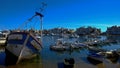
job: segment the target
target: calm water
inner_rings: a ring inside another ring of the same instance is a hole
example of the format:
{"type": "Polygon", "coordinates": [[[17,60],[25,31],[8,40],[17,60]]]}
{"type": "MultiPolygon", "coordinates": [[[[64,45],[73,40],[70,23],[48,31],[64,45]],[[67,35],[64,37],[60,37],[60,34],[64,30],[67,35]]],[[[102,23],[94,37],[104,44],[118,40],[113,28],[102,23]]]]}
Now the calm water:
{"type": "MultiPolygon", "coordinates": [[[[65,58],[71,58],[71,57],[75,59],[75,64],[74,68],[120,68],[120,64],[119,62],[115,63],[111,63],[107,61],[106,61],[102,64],[94,65],[89,62],[86,58],[89,53],[87,49],[84,48],[75,50],[71,52],[72,51],[57,52],[53,51],[52,52],[49,48],[50,45],[55,43],[57,41],[55,40],[59,38],[58,37],[46,36],[43,39],[43,43],[42,43],[44,47],[41,51],[39,55],[35,58],[30,60],[24,61],[23,61],[20,63],[16,65],[9,66],[5,66],[4,59],[5,61],[5,54],[2,50],[2,52],[0,52],[0,68],[14,68],[12,67],[17,68],[60,68],[59,66],[60,62],[61,64],[65,58]]],[[[101,40],[107,39],[105,38],[110,39],[114,39],[118,41],[118,43],[114,43],[114,44],[112,43],[104,45],[99,46],[95,46],[98,47],[109,50],[113,49],[112,50],[120,48],[120,36],[113,36],[105,37],[107,36],[103,36],[102,35],[101,40]]],[[[66,40],[70,41],[74,41],[79,40],[81,42],[86,41],[86,38],[83,36],[78,39],[73,38],[69,39],[67,38],[66,40]]]]}

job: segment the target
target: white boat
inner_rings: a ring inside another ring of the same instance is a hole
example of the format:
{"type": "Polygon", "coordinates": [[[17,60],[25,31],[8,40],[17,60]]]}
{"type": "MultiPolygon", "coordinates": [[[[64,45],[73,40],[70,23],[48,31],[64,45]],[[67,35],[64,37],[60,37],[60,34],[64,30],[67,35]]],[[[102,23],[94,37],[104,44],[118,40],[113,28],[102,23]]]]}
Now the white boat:
{"type": "MultiPolygon", "coordinates": [[[[5,60],[6,64],[7,65],[18,64],[21,60],[25,59],[29,59],[35,57],[40,51],[42,47],[41,42],[36,38],[37,37],[32,34],[32,33],[24,31],[19,31],[21,32],[11,32],[8,36],[5,49],[6,57],[6,62],[5,60]]],[[[36,13],[32,18],[36,16],[44,17],[43,16],[43,15],[39,13],[36,13]]]]}
{"type": "Polygon", "coordinates": [[[86,44],[78,42],[77,40],[75,43],[72,43],[71,48],[76,49],[82,48],[88,46],[86,44]]]}
{"type": "Polygon", "coordinates": [[[6,40],[7,36],[7,34],[1,33],[0,34],[0,45],[5,45],[6,40]]]}
{"type": "Polygon", "coordinates": [[[51,50],[60,51],[68,50],[70,47],[71,43],[69,43],[62,40],[64,39],[57,39],[56,43],[55,44],[50,46],[50,48],[51,50]]]}

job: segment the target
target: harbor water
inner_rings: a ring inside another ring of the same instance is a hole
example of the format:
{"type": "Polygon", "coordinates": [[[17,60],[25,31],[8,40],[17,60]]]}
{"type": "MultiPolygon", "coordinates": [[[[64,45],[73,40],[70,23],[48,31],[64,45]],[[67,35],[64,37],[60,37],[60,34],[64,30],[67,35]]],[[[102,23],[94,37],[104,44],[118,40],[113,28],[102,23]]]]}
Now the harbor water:
{"type": "MultiPolygon", "coordinates": [[[[95,65],[89,62],[89,60],[87,60],[87,55],[88,57],[89,52],[87,48],[83,48],[77,49],[70,51],[54,51],[50,50],[50,45],[55,44],[56,40],[60,38],[56,36],[44,36],[43,39],[43,43],[42,41],[43,48],[40,52],[38,56],[32,59],[28,60],[21,61],[19,64],[7,66],[5,64],[5,56],[4,47],[0,47],[0,68],[62,68],[62,64],[65,58],[74,58],[75,61],[74,68],[120,68],[120,62],[118,58],[118,61],[115,63],[109,62],[109,60],[107,60],[100,64],[95,65]]],[[[110,39],[114,39],[118,41],[115,43],[110,43],[102,45],[97,45],[94,47],[98,48],[102,48],[108,50],[115,50],[120,48],[120,36],[111,36],[109,37],[105,36],[101,36],[100,38],[101,40],[110,39]]],[[[66,40],[74,42],[73,41],[79,40],[79,42],[83,42],[86,41],[87,38],[85,36],[81,36],[78,38],[66,38],[66,40]]]]}

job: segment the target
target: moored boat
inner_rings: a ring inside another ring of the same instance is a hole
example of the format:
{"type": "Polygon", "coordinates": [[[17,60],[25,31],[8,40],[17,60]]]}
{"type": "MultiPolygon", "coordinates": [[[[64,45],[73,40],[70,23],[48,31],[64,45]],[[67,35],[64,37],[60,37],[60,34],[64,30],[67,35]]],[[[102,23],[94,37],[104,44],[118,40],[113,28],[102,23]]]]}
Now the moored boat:
{"type": "Polygon", "coordinates": [[[107,51],[104,49],[94,47],[90,46],[87,47],[90,53],[95,53],[102,52],[102,53],[107,51]]]}
{"type": "Polygon", "coordinates": [[[109,51],[105,52],[105,57],[111,61],[109,62],[116,63],[117,63],[119,58],[119,56],[116,51],[109,51]]]}
{"type": "Polygon", "coordinates": [[[65,58],[64,61],[64,68],[74,68],[75,61],[74,58],[65,58]]]}
{"type": "Polygon", "coordinates": [[[6,40],[7,36],[9,33],[4,33],[0,32],[0,45],[5,45],[6,40]]]}
{"type": "MultiPolygon", "coordinates": [[[[116,63],[117,63],[117,62],[119,58],[119,57],[116,51],[111,50],[109,51],[103,49],[99,49],[91,48],[92,49],[88,51],[90,51],[90,55],[87,57],[90,59],[95,60],[96,64],[98,62],[102,62],[100,60],[102,59],[98,57],[101,56],[102,56],[102,57],[109,60],[109,62],[116,63]]],[[[91,62],[92,62],[92,61],[91,60],[91,62]]]]}
{"type": "Polygon", "coordinates": [[[82,43],[75,43],[71,45],[71,48],[76,49],[82,48],[88,46],[86,44],[82,43]]]}
{"type": "Polygon", "coordinates": [[[62,51],[69,50],[71,43],[67,42],[66,42],[62,39],[57,39],[56,43],[55,44],[50,46],[50,49],[53,50],[58,51],[62,51]]]}
{"type": "Polygon", "coordinates": [[[88,61],[95,65],[102,63],[103,63],[104,57],[96,53],[92,54],[94,53],[90,54],[87,56],[88,61]]]}

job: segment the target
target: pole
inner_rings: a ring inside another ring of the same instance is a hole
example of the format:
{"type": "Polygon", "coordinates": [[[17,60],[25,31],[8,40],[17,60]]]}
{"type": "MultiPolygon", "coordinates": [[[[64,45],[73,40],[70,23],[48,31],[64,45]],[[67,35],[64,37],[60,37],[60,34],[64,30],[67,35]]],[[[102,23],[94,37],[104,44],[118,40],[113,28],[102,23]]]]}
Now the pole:
{"type": "Polygon", "coordinates": [[[43,23],[43,17],[40,17],[40,24],[41,36],[41,45],[42,43],[42,35],[43,23]]]}
{"type": "Polygon", "coordinates": [[[36,12],[36,15],[40,16],[40,24],[41,36],[41,44],[42,42],[42,33],[43,25],[42,27],[43,15],[40,13],[36,12]]]}

